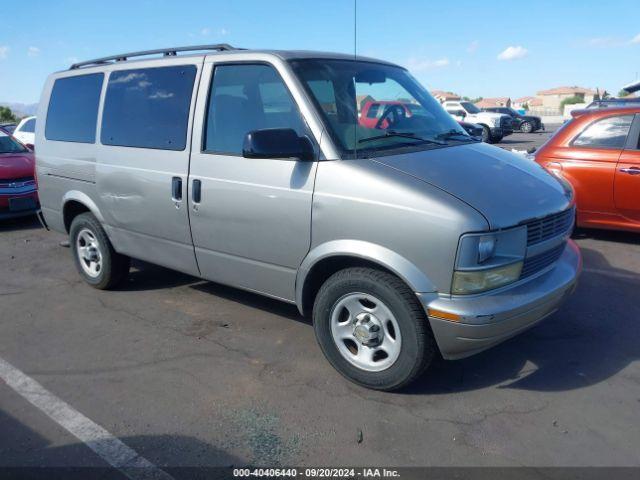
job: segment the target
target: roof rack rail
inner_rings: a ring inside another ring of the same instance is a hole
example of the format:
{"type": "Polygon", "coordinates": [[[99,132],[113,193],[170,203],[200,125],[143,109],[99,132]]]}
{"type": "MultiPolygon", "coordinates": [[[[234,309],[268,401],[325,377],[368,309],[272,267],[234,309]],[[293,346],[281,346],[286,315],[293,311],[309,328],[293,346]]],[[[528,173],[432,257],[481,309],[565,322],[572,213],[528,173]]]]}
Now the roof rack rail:
{"type": "Polygon", "coordinates": [[[241,50],[225,43],[220,44],[201,45],[169,48],[150,50],[127,53],[106,57],[75,63],[70,66],[69,70],[77,69],[84,66],[105,64],[113,61],[114,62],[126,61],[131,57],[137,57],[151,55],[162,54],[166,57],[172,56],[176,56],[178,52],[201,51],[207,50],[218,51],[224,51],[241,50]]]}

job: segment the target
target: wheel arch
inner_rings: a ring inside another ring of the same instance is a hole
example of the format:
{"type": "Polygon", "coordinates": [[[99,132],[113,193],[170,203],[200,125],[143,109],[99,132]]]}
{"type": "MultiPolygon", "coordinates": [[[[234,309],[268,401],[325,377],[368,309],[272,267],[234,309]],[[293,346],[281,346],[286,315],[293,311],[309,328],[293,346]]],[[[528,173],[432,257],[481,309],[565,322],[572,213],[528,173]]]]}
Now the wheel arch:
{"type": "Polygon", "coordinates": [[[63,196],[62,205],[62,211],[64,226],[67,233],[68,233],[72,222],[75,217],[81,213],[90,212],[102,223],[105,221],[94,201],[86,194],[80,191],[73,190],[75,191],[69,191],[63,196]]]}
{"type": "Polygon", "coordinates": [[[300,267],[296,279],[295,298],[296,304],[301,314],[306,315],[310,313],[317,293],[322,283],[334,273],[342,269],[358,266],[365,266],[386,271],[398,277],[414,292],[436,292],[435,286],[419,268],[402,256],[386,247],[368,242],[356,240],[335,240],[320,245],[312,249],[305,258],[300,267]]]}

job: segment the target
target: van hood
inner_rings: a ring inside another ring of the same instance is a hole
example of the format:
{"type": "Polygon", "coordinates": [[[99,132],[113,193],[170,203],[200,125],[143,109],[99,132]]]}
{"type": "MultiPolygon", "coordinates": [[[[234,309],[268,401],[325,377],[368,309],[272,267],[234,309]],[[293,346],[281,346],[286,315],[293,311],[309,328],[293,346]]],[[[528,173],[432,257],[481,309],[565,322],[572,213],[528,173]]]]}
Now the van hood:
{"type": "Polygon", "coordinates": [[[375,161],[405,173],[441,189],[463,201],[477,210],[487,219],[491,229],[500,229],[514,226],[524,221],[541,217],[564,210],[573,203],[572,192],[568,190],[556,179],[536,163],[524,157],[484,143],[476,143],[375,158],[375,161]]]}
{"type": "Polygon", "coordinates": [[[34,155],[28,151],[24,153],[8,154],[0,154],[0,179],[11,179],[27,177],[33,177],[35,164],[34,155]]]}

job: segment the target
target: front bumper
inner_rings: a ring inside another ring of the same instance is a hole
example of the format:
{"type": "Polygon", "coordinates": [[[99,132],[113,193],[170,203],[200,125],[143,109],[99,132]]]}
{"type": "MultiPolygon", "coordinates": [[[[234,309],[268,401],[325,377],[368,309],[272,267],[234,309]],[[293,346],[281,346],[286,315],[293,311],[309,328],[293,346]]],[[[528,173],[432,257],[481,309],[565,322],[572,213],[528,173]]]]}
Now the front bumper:
{"type": "Polygon", "coordinates": [[[33,189],[31,191],[18,193],[14,193],[7,195],[0,192],[0,220],[32,215],[39,209],[37,190],[33,189]],[[16,205],[16,199],[17,200],[23,203],[20,205],[16,205]]]}
{"type": "Polygon", "coordinates": [[[527,329],[556,311],[564,299],[573,291],[582,268],[582,259],[579,249],[573,241],[569,240],[561,258],[548,270],[510,288],[500,289],[496,292],[471,296],[453,296],[433,298],[430,294],[418,294],[426,310],[430,309],[458,315],[460,321],[452,321],[430,316],[429,321],[437,343],[444,359],[459,359],[481,352],[527,329]]]}

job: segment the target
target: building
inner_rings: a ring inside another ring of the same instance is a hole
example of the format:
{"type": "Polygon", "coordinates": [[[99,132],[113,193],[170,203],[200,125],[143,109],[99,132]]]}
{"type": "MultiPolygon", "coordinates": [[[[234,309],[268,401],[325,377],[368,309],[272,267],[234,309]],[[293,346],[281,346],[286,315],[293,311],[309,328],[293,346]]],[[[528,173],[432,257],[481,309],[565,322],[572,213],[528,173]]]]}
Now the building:
{"type": "Polygon", "coordinates": [[[494,98],[484,98],[476,103],[475,105],[480,108],[503,107],[511,107],[512,103],[510,97],[496,97],[494,98]]]}
{"type": "Polygon", "coordinates": [[[461,97],[458,95],[454,93],[445,91],[438,90],[434,90],[430,92],[432,96],[442,103],[446,101],[460,101],[461,97]]]}
{"type": "MultiPolygon", "coordinates": [[[[512,107],[517,109],[521,109],[527,107],[531,107],[532,103],[538,103],[538,101],[537,97],[531,96],[524,96],[526,97],[521,97],[516,99],[512,101],[512,107]]],[[[540,104],[541,106],[541,102],[539,102],[540,104]]]]}
{"type": "Polygon", "coordinates": [[[578,97],[581,99],[581,103],[585,103],[587,104],[592,102],[597,93],[595,90],[576,86],[563,86],[537,92],[537,97],[541,99],[542,103],[542,108],[546,110],[553,110],[560,111],[560,106],[563,100],[573,97],[578,97]]]}

